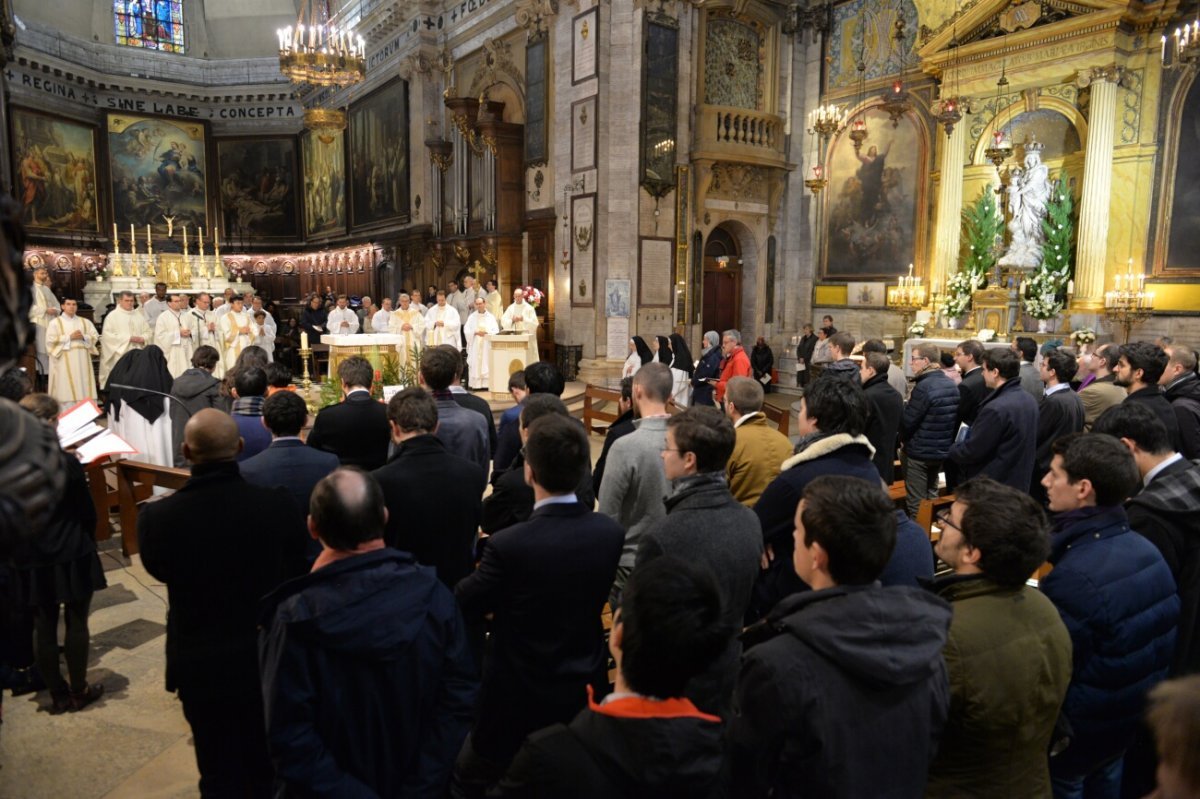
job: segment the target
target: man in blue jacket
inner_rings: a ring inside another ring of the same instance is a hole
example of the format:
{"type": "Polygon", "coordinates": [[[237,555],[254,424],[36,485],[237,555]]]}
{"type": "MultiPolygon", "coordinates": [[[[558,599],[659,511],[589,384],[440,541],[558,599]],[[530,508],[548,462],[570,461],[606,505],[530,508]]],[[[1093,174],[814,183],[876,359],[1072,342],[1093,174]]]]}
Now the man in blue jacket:
{"type": "Polygon", "coordinates": [[[417,565],[412,555],[385,546],[383,536],[387,513],[381,488],[371,476],[354,468],[341,468],[322,480],[313,490],[308,526],[324,548],[309,574],[286,583],[264,599],[259,650],[268,744],[280,788],[276,796],[444,796],[455,757],[466,735],[478,684],[461,617],[452,595],[430,567],[417,565]]]}
{"type": "Polygon", "coordinates": [[[915,518],[922,500],[937,497],[938,477],[955,436],[960,398],[959,390],[940,368],[940,348],[932,342],[922,342],[913,347],[910,364],[915,375],[914,387],[901,419],[900,432],[904,444],[901,456],[906,486],[906,509],[910,517],[915,518]]]}
{"type": "Polygon", "coordinates": [[[1132,455],[1118,439],[1102,434],[1072,435],[1056,440],[1050,468],[1042,482],[1047,491],[1050,510],[1056,514],[1049,558],[1054,568],[1041,582],[1042,592],[1054,603],[1071,636],[1074,668],[1062,711],[1074,733],[1067,749],[1050,760],[1055,797],[1119,795],[1124,754],[1137,731],[1148,691],[1165,677],[1173,656],[1180,605],[1170,570],[1155,545],[1131,531],[1121,501],[1136,489],[1140,477],[1132,455]]]}
{"type": "Polygon", "coordinates": [[[984,357],[983,376],[985,383],[992,391],[982,402],[974,419],[964,436],[960,435],[949,451],[949,458],[960,466],[965,479],[986,476],[1024,492],[1029,490],[1033,473],[1039,412],[1037,403],[1022,389],[1019,378],[1020,357],[1009,348],[988,349],[984,357]]]}

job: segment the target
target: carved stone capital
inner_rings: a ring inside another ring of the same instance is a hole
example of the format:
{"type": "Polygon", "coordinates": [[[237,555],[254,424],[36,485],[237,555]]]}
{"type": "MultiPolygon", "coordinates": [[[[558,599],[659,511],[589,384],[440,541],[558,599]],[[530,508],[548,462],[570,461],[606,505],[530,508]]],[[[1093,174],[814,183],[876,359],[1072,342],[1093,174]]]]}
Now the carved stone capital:
{"type": "Polygon", "coordinates": [[[515,18],[518,24],[526,30],[529,38],[535,40],[545,35],[548,30],[548,20],[558,14],[558,0],[518,0],[515,7],[515,18]]]}
{"type": "Polygon", "coordinates": [[[1108,82],[1123,85],[1126,74],[1125,68],[1114,64],[1103,67],[1096,67],[1080,71],[1076,79],[1076,85],[1080,88],[1086,88],[1095,82],[1108,82]]]}

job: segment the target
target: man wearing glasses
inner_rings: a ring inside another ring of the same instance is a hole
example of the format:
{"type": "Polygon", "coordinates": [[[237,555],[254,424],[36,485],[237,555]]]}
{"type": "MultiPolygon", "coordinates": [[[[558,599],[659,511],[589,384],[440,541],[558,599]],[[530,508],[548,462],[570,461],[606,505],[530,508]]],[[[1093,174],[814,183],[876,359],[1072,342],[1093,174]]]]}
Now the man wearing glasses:
{"type": "MultiPolygon", "coordinates": [[[[1049,796],[1051,792],[1047,753],[1072,672],[1071,637],[1052,602],[1025,582],[1051,551],[1045,515],[1029,494],[981,477],[960,486],[950,510],[937,516],[941,534],[934,551],[955,573],[935,580],[930,589],[953,605],[953,615],[944,654],[950,682],[951,705],[937,755],[930,767],[926,797],[971,797],[1049,796]]],[[[1027,397],[1016,380],[1014,389],[1027,397]]]]}
{"type": "Polygon", "coordinates": [[[931,342],[922,342],[913,348],[910,364],[915,377],[913,390],[902,417],[900,429],[903,442],[902,461],[906,486],[906,509],[910,517],[915,518],[922,499],[937,497],[938,477],[955,437],[960,396],[958,389],[940,368],[940,348],[931,342]]]}

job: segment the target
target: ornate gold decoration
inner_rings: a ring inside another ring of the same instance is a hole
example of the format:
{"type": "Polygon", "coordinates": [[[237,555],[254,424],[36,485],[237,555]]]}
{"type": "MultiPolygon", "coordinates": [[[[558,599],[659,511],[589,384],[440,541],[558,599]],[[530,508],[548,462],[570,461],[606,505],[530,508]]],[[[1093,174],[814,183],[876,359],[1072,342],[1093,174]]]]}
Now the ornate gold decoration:
{"type": "Polygon", "coordinates": [[[455,242],[453,246],[454,254],[465,267],[470,262],[470,251],[468,247],[461,242],[455,242]]]}
{"type": "Polygon", "coordinates": [[[498,261],[498,254],[495,246],[486,244],[482,247],[481,254],[484,262],[488,264],[491,267],[495,267],[498,261]]]}
{"type": "Polygon", "coordinates": [[[308,108],[303,111],[304,126],[313,132],[322,143],[329,144],[333,142],[340,133],[347,128],[347,117],[344,110],[336,108],[308,108]]]}
{"type": "Polygon", "coordinates": [[[591,244],[593,235],[593,225],[582,225],[574,227],[574,239],[577,247],[580,252],[586,252],[591,244]]]}
{"type": "Polygon", "coordinates": [[[580,297],[586,297],[587,293],[587,289],[586,280],[581,278],[578,285],[578,292],[580,297]]]}

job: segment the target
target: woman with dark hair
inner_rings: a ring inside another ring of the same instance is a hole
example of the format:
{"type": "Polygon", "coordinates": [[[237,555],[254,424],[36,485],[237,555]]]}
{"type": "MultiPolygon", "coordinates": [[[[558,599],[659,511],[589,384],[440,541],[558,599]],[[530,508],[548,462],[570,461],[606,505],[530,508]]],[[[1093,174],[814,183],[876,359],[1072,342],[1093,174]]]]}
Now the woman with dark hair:
{"type": "Polygon", "coordinates": [[[765,392],[769,391],[772,380],[771,374],[774,360],[772,351],[763,336],[759,336],[750,354],[750,359],[754,378],[762,384],[765,392]]]}
{"type": "Polygon", "coordinates": [[[301,315],[300,324],[301,331],[308,334],[310,346],[320,343],[320,337],[327,332],[327,315],[322,298],[319,294],[314,294],[310,298],[301,315]]]}
{"type": "Polygon", "coordinates": [[[690,351],[683,337],[678,333],[672,333],[669,338],[669,344],[672,354],[672,361],[670,365],[674,380],[672,396],[677,407],[684,408],[690,404],[691,398],[691,381],[694,370],[694,366],[690,351]]]}
{"type": "Polygon", "coordinates": [[[654,360],[654,356],[650,348],[641,336],[633,336],[630,341],[629,354],[622,369],[622,377],[632,377],[644,365],[654,360]]]}
{"type": "Polygon", "coordinates": [[[174,451],[168,398],[173,386],[173,380],[167,368],[166,359],[161,349],[154,344],[141,349],[130,350],[117,361],[110,374],[105,409],[109,416],[109,428],[139,451],[138,460],[164,466],[174,466],[174,451]]]}
{"type": "Polygon", "coordinates": [[[705,407],[714,406],[714,393],[715,385],[719,378],[722,356],[720,335],[715,331],[709,331],[704,334],[704,347],[692,376],[691,383],[693,389],[692,404],[705,407]]]}

